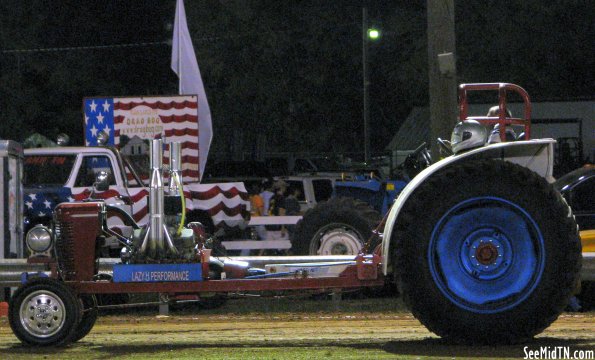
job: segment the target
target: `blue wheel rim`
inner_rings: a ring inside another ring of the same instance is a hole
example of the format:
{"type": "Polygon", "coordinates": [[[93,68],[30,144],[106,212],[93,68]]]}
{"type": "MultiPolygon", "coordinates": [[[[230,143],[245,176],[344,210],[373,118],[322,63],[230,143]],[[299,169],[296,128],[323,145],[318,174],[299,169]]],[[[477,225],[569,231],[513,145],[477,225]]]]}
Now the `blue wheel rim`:
{"type": "Polygon", "coordinates": [[[543,273],[545,258],[544,239],[535,221],[523,208],[505,199],[494,197],[477,197],[466,200],[455,205],[444,214],[433,229],[428,250],[429,265],[431,274],[440,291],[452,302],[459,307],[478,313],[496,313],[515,307],[529,296],[538,284],[543,273]]]}

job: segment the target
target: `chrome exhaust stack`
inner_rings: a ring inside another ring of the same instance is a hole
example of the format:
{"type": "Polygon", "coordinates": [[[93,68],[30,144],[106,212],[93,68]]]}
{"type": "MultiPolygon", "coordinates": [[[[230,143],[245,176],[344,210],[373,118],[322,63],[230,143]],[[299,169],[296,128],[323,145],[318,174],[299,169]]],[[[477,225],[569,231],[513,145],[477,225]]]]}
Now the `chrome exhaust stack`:
{"type": "Polygon", "coordinates": [[[140,249],[141,253],[150,257],[155,258],[164,255],[165,243],[167,240],[167,248],[174,253],[178,253],[167,231],[164,221],[164,190],[162,170],[163,164],[163,158],[162,153],[163,143],[161,139],[156,139],[151,141],[150,155],[151,173],[149,187],[149,225],[140,249]]]}
{"type": "Polygon", "coordinates": [[[151,176],[149,186],[149,212],[150,216],[149,221],[149,231],[150,244],[149,251],[157,250],[157,254],[161,254],[164,248],[164,240],[163,227],[164,221],[163,217],[164,211],[164,198],[162,168],[163,165],[162,156],[163,143],[161,139],[151,140],[150,158],[151,168],[151,176]]]}
{"type": "MultiPolygon", "coordinates": [[[[171,196],[183,197],[183,192],[181,180],[181,143],[177,142],[173,142],[169,144],[170,154],[170,166],[169,173],[170,181],[168,189],[168,195],[171,196]]],[[[178,251],[172,240],[172,238],[168,231],[167,224],[164,222],[163,226],[165,238],[165,242],[169,251],[173,254],[177,255],[178,251]]]]}
{"type": "Polygon", "coordinates": [[[171,195],[180,196],[181,189],[180,188],[180,184],[182,183],[181,172],[181,166],[182,168],[181,159],[181,143],[177,142],[173,142],[169,144],[170,150],[170,179],[168,192],[170,196],[171,195]]]}

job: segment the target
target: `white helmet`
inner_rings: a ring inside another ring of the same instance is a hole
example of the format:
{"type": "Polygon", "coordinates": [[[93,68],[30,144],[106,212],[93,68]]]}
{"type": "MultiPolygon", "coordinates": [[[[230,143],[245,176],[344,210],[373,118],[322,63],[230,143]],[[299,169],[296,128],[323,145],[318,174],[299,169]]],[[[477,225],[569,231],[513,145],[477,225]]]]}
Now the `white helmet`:
{"type": "Polygon", "coordinates": [[[451,136],[451,147],[454,154],[482,146],[484,146],[488,137],[488,131],[486,127],[475,120],[466,120],[457,124],[454,129],[451,136]]]}

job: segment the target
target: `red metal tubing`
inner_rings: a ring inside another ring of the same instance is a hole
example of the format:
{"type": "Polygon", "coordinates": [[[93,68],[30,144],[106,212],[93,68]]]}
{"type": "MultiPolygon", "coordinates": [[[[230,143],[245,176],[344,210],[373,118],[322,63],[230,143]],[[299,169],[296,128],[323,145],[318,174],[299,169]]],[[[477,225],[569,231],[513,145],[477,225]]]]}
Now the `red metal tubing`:
{"type": "Polygon", "coordinates": [[[528,93],[521,87],[515,84],[507,83],[473,83],[469,84],[461,84],[459,87],[459,117],[460,121],[472,120],[476,120],[486,124],[500,124],[499,128],[501,140],[504,141],[505,137],[505,129],[507,125],[515,124],[524,125],[525,139],[530,139],[531,102],[528,93]],[[484,91],[486,90],[498,91],[499,99],[499,115],[494,117],[482,116],[478,116],[468,117],[468,102],[467,91],[484,91]],[[523,118],[511,118],[506,116],[507,92],[512,91],[520,95],[524,103],[524,114],[523,118]]]}
{"type": "Polygon", "coordinates": [[[96,281],[66,281],[65,283],[74,289],[80,294],[121,293],[179,293],[188,294],[206,292],[231,292],[285,290],[299,290],[333,288],[350,288],[383,286],[385,282],[384,278],[380,273],[376,279],[364,280],[358,279],[356,266],[351,266],[339,277],[317,278],[281,278],[247,279],[209,280],[194,282],[163,282],[131,283],[119,283],[96,281]]]}

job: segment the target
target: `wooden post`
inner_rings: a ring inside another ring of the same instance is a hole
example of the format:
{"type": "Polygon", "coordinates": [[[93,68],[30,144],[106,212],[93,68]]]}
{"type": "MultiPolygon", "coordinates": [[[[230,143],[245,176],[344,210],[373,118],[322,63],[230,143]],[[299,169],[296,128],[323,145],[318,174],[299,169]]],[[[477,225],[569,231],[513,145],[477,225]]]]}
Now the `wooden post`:
{"type": "Polygon", "coordinates": [[[431,137],[430,141],[433,160],[439,160],[439,152],[436,142],[436,138],[449,139],[452,131],[457,121],[457,82],[456,73],[455,38],[454,0],[427,0],[427,23],[429,78],[429,89],[431,137]]]}

